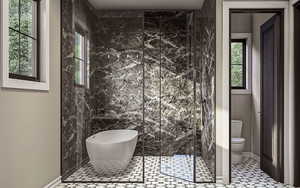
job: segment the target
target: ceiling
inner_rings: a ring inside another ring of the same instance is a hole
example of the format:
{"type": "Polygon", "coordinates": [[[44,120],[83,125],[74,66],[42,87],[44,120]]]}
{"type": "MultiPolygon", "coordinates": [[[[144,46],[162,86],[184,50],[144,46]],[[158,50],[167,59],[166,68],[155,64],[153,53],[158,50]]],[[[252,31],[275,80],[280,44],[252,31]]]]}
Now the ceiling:
{"type": "Polygon", "coordinates": [[[159,10],[168,9],[178,9],[176,10],[185,9],[201,9],[202,5],[205,0],[89,0],[90,3],[97,9],[119,9],[117,10],[126,9],[130,10],[141,9],[161,9],[159,10]]]}

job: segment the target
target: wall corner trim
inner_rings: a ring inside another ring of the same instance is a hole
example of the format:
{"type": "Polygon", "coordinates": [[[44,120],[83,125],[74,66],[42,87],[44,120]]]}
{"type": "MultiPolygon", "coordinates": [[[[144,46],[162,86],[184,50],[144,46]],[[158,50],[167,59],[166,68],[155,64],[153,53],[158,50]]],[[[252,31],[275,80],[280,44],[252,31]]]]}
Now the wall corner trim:
{"type": "Polygon", "coordinates": [[[42,188],[54,188],[59,184],[61,183],[61,176],[57,177],[57,178],[53,180],[49,183],[42,188]]]}

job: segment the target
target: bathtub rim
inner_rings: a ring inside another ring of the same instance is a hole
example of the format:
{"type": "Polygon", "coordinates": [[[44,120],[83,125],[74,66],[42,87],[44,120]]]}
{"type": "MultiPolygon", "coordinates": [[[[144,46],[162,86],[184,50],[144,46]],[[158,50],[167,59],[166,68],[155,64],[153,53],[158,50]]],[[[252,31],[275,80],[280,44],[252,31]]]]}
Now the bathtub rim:
{"type": "Polygon", "coordinates": [[[115,144],[119,144],[131,141],[137,138],[139,133],[138,132],[137,130],[125,129],[113,129],[115,130],[111,130],[101,131],[88,137],[85,141],[89,143],[103,145],[115,144]],[[116,141],[110,142],[100,142],[98,138],[97,140],[97,136],[98,136],[102,134],[109,132],[131,132],[135,133],[133,135],[129,135],[127,139],[120,139],[116,141]]]}

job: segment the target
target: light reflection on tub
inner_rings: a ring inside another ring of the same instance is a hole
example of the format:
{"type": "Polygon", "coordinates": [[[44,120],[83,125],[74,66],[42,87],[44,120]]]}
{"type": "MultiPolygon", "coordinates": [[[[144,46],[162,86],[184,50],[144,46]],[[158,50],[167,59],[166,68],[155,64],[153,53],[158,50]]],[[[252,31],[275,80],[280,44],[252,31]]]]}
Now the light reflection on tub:
{"type": "Polygon", "coordinates": [[[136,147],[138,136],[138,132],[134,130],[110,130],[108,131],[103,131],[91,136],[86,139],[86,145],[90,161],[93,166],[98,173],[108,175],[113,175],[122,171],[125,170],[132,158],[136,147]]]}

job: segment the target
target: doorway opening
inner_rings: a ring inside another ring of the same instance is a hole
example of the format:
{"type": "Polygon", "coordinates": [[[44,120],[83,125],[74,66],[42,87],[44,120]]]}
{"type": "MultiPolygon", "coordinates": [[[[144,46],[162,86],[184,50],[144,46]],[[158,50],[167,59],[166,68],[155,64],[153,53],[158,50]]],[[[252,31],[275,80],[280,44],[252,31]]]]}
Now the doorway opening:
{"type": "Polygon", "coordinates": [[[271,183],[284,182],[284,176],[284,94],[284,9],[230,9],[229,71],[230,95],[229,117],[230,151],[230,178],[233,182],[242,180],[240,178],[254,179],[263,178],[271,183]]]}

